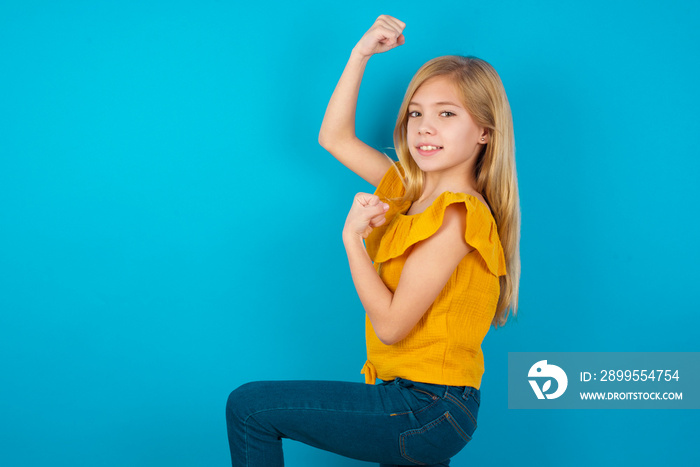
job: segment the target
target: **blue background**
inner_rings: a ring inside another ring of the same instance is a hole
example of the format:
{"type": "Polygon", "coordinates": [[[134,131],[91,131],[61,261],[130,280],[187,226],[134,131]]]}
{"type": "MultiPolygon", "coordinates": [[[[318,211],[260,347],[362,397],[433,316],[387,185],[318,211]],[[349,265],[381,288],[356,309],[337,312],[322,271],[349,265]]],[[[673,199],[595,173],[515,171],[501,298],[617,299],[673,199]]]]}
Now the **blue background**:
{"type": "MultiPolygon", "coordinates": [[[[453,465],[688,465],[696,460],[697,412],[674,410],[515,411],[507,409],[507,351],[697,351],[698,214],[698,74],[698,2],[518,1],[274,2],[186,1],[122,2],[1,2],[0,11],[0,463],[9,466],[209,466],[229,463],[223,411],[228,392],[243,382],[258,379],[329,379],[359,381],[364,358],[363,311],[350,280],[340,234],[353,194],[372,189],[316,144],[324,109],[352,47],[380,13],[392,14],[407,23],[405,46],[371,59],[359,98],[358,135],[376,148],[390,148],[393,124],[403,92],[416,68],[432,57],[451,53],[480,55],[495,66],[504,81],[514,114],[522,211],[522,275],[519,319],[487,336],[479,428],[472,443],[454,459],[453,465]]],[[[287,465],[359,466],[363,464],[287,441],[287,465]]]]}

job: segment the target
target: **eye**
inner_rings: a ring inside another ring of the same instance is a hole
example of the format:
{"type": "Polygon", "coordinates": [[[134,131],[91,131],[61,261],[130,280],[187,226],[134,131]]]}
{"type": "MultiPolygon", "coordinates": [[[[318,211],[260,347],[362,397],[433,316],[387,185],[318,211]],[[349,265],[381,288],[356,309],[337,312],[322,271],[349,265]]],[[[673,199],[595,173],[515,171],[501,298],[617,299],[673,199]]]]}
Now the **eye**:
{"type": "Polygon", "coordinates": [[[418,117],[420,116],[420,113],[417,111],[409,111],[408,116],[409,118],[418,117]]]}
{"type": "Polygon", "coordinates": [[[455,113],[454,113],[450,111],[444,111],[440,113],[440,116],[449,117],[455,116],[455,113]]]}

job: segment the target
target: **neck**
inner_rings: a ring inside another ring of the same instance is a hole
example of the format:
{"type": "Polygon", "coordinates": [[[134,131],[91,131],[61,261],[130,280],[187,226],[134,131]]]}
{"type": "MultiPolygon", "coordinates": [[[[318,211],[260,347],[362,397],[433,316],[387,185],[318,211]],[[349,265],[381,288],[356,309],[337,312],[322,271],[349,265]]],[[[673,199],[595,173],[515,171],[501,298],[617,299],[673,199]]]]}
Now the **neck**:
{"type": "Polygon", "coordinates": [[[468,166],[441,171],[425,172],[423,191],[418,201],[435,198],[445,191],[466,193],[471,194],[477,193],[473,164],[468,166]]]}

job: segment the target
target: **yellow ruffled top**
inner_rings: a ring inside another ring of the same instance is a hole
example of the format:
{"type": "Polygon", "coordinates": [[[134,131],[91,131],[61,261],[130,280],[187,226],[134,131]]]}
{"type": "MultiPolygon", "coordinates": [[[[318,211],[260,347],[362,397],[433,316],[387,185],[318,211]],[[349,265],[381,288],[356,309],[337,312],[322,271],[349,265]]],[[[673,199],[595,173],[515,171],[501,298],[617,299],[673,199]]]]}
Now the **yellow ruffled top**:
{"type": "Polygon", "coordinates": [[[403,174],[400,164],[396,163],[384,176],[374,193],[391,206],[386,214],[387,222],[372,231],[365,242],[367,251],[384,283],[394,293],[398,284],[402,269],[412,246],[436,233],[441,225],[446,207],[454,203],[464,203],[467,210],[465,241],[475,249],[463,258],[439,295],[420,320],[404,339],[392,345],[384,345],[376,335],[369,318],[366,318],[367,361],[362,371],[368,384],[374,384],[377,378],[391,380],[398,377],[428,383],[479,388],[484,369],[483,355],[481,345],[494,317],[500,292],[499,277],[506,274],[505,260],[495,221],[488,208],[475,197],[464,193],[443,192],[423,213],[406,215],[411,202],[399,202],[404,193],[403,174]]]}

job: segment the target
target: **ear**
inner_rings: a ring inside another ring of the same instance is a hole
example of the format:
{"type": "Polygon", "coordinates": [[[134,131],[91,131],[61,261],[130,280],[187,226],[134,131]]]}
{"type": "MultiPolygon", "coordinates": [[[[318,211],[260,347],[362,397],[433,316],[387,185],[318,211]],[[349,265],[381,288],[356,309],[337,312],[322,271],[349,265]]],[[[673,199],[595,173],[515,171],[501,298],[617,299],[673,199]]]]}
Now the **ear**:
{"type": "Polygon", "coordinates": [[[481,135],[480,133],[479,139],[479,143],[482,144],[488,144],[490,141],[490,130],[487,128],[482,128],[481,135]]]}

